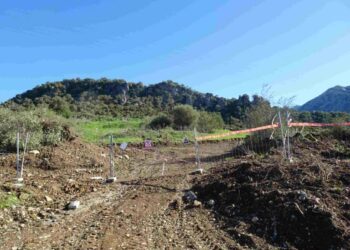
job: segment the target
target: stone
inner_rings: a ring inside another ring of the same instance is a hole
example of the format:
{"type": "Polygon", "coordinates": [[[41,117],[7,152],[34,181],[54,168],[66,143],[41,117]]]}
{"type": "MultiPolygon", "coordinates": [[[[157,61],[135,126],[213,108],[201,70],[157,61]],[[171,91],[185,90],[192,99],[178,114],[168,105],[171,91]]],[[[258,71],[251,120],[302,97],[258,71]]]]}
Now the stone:
{"type": "Polygon", "coordinates": [[[108,177],[106,181],[106,183],[111,183],[116,182],[117,178],[115,177],[108,177]]]}
{"type": "Polygon", "coordinates": [[[306,192],[304,191],[299,191],[297,192],[299,195],[298,199],[302,201],[306,200],[308,197],[306,192]]]}
{"type": "Polygon", "coordinates": [[[124,158],[128,160],[131,158],[127,155],[124,155],[124,158]]]}
{"type": "Polygon", "coordinates": [[[259,220],[259,218],[255,216],[252,218],[252,222],[254,223],[257,223],[259,220]]]}
{"type": "Polygon", "coordinates": [[[95,177],[90,177],[91,180],[103,180],[103,177],[99,176],[93,176],[95,177]]]}
{"type": "Polygon", "coordinates": [[[69,203],[67,208],[70,210],[75,210],[79,208],[80,206],[80,201],[76,200],[72,201],[69,203]]]}
{"type": "Polygon", "coordinates": [[[207,202],[208,206],[213,207],[215,205],[215,201],[212,199],[211,199],[207,202]]]}
{"type": "Polygon", "coordinates": [[[53,200],[51,197],[47,196],[45,196],[45,200],[48,202],[52,202],[53,200]]]}
{"type": "Polygon", "coordinates": [[[201,207],[202,205],[202,203],[200,201],[196,200],[193,202],[193,206],[196,207],[201,207]]]}
{"type": "Polygon", "coordinates": [[[199,174],[203,174],[204,172],[205,171],[201,168],[197,169],[191,173],[194,175],[199,174]]]}
{"type": "Polygon", "coordinates": [[[29,154],[37,155],[40,154],[40,151],[36,150],[32,150],[28,152],[30,153],[29,154]]]}
{"type": "Polygon", "coordinates": [[[197,197],[195,193],[191,191],[187,191],[184,196],[184,200],[187,202],[193,202],[198,199],[197,198],[197,197]]]}

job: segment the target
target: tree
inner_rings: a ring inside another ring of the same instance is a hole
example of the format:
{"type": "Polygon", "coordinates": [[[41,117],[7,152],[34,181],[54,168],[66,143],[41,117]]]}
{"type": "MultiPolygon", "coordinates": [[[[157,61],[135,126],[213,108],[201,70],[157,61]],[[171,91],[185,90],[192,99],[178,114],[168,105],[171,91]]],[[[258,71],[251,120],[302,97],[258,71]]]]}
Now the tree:
{"type": "Polygon", "coordinates": [[[173,111],[173,119],[174,125],[176,129],[184,129],[184,128],[192,126],[196,121],[198,116],[198,113],[194,110],[192,106],[186,105],[179,105],[175,107],[173,111]]]}
{"type": "Polygon", "coordinates": [[[310,112],[302,112],[298,114],[298,121],[305,122],[312,122],[312,117],[310,112]]]}
{"type": "Polygon", "coordinates": [[[245,122],[248,126],[249,127],[256,127],[265,125],[270,124],[276,112],[272,107],[271,109],[270,103],[262,98],[255,97],[255,105],[254,105],[248,110],[246,115],[245,122]]]}
{"type": "Polygon", "coordinates": [[[206,133],[211,132],[215,129],[218,129],[223,128],[224,124],[224,122],[220,114],[218,113],[211,113],[203,111],[202,110],[199,114],[199,116],[197,122],[197,128],[199,132],[202,132],[206,133]]]}

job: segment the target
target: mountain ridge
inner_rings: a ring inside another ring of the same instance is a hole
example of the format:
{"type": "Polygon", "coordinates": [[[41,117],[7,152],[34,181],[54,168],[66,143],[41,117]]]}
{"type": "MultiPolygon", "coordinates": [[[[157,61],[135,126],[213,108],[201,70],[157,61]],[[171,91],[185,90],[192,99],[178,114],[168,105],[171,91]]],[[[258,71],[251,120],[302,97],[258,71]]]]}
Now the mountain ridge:
{"type": "Polygon", "coordinates": [[[299,107],[299,111],[313,111],[336,112],[345,112],[350,113],[350,86],[343,86],[337,85],[328,89],[320,95],[314,98],[307,102],[303,105],[299,107]]]}

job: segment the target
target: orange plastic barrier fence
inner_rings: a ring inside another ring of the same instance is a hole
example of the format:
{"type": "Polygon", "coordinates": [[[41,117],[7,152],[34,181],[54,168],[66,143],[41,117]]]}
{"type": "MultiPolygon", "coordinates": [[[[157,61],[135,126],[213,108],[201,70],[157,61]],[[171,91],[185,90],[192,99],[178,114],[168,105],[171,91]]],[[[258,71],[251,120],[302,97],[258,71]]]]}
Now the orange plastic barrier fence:
{"type": "MultiPolygon", "coordinates": [[[[209,135],[195,138],[199,141],[207,140],[212,139],[217,139],[227,137],[233,135],[243,134],[271,129],[278,128],[280,124],[276,123],[278,124],[273,124],[254,128],[241,130],[227,132],[227,133],[220,134],[214,135],[209,135]]],[[[292,122],[287,125],[290,127],[327,127],[346,126],[350,126],[350,122],[338,123],[316,123],[296,122],[292,122]]]]}
{"type": "Polygon", "coordinates": [[[338,123],[308,123],[296,122],[294,123],[289,123],[289,127],[327,127],[344,126],[350,126],[350,122],[338,123]]]}
{"type": "Polygon", "coordinates": [[[233,135],[244,134],[259,131],[276,128],[280,127],[279,126],[279,124],[271,124],[273,125],[268,125],[260,127],[248,129],[235,131],[231,131],[226,133],[215,135],[210,135],[198,137],[196,138],[199,142],[200,141],[211,139],[216,139],[226,137],[233,135]]]}

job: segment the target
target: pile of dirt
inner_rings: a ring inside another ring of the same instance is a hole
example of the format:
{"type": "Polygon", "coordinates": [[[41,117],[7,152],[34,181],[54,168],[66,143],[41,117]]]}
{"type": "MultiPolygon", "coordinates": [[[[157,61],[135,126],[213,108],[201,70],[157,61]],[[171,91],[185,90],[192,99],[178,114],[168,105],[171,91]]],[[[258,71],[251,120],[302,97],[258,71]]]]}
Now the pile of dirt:
{"type": "Polygon", "coordinates": [[[328,166],[323,163],[316,165],[306,161],[293,164],[283,164],[279,162],[271,163],[271,158],[268,162],[249,162],[215,168],[210,171],[208,175],[195,179],[193,189],[197,194],[199,199],[216,213],[222,229],[229,233],[236,241],[251,248],[264,248],[268,245],[285,249],[350,249],[350,198],[349,180],[350,168],[346,163],[335,166],[328,166]]]}

